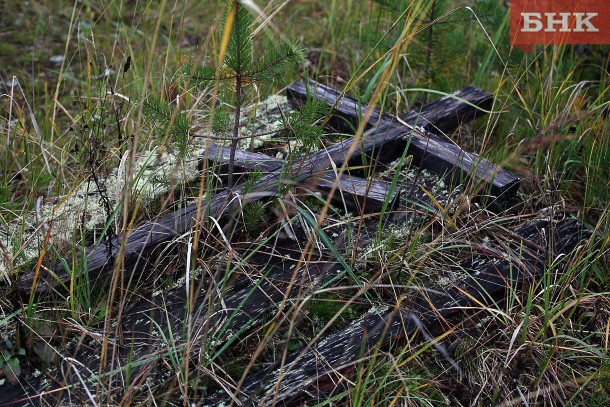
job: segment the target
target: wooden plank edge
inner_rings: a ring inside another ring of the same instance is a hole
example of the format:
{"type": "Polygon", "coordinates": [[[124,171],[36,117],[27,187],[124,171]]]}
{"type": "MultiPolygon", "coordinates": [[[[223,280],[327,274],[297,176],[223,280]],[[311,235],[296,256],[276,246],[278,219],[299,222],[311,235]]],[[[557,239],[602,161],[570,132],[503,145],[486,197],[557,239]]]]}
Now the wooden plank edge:
{"type": "MultiPolygon", "coordinates": [[[[454,180],[461,181],[466,177],[473,181],[481,187],[484,194],[490,195],[499,202],[507,202],[515,197],[520,187],[520,178],[507,170],[474,153],[466,151],[446,140],[435,136],[456,128],[459,124],[467,122],[483,115],[493,104],[493,94],[471,85],[429,104],[418,112],[410,112],[401,116],[401,120],[424,130],[424,136],[418,132],[405,132],[403,139],[409,146],[409,154],[413,155],[419,165],[441,175],[450,172],[454,180]]],[[[296,105],[301,105],[309,97],[318,97],[337,107],[332,113],[351,122],[357,122],[358,116],[357,101],[313,80],[308,81],[309,89],[302,79],[290,85],[287,90],[288,99],[296,105]]],[[[382,122],[397,122],[389,115],[377,115],[373,119],[382,122]]],[[[367,105],[360,105],[359,109],[363,111],[367,110],[367,105]]]]}
{"type": "Polygon", "coordinates": [[[431,137],[427,139],[413,135],[405,134],[405,140],[408,144],[409,152],[414,158],[415,162],[422,167],[441,175],[449,173],[458,183],[467,179],[483,190],[479,192],[504,202],[513,199],[518,192],[520,185],[520,178],[511,172],[473,153],[466,152],[459,147],[449,142],[431,137]]]}
{"type": "MultiPolygon", "coordinates": [[[[369,214],[374,213],[379,213],[385,206],[386,210],[395,210],[400,205],[400,195],[396,189],[392,189],[391,183],[381,180],[367,179],[345,173],[338,179],[333,173],[326,172],[316,179],[316,188],[322,192],[324,197],[328,196],[333,186],[337,185],[337,190],[333,196],[332,203],[340,207],[344,207],[348,210],[358,214],[363,213],[369,214]]],[[[258,170],[264,173],[269,173],[278,169],[283,165],[283,161],[260,153],[237,150],[235,156],[235,172],[239,174],[246,174],[252,171],[258,170]]],[[[214,146],[209,149],[207,157],[213,164],[222,168],[228,168],[230,147],[214,146]]],[[[202,168],[202,162],[198,167],[202,168]]]]}
{"type": "MultiPolygon", "coordinates": [[[[198,205],[194,204],[159,217],[154,221],[137,227],[128,234],[124,251],[125,263],[134,269],[148,261],[145,251],[167,242],[177,235],[182,234],[193,227],[198,205]]],[[[333,162],[336,166],[343,165],[351,142],[347,140],[336,144],[322,151],[311,154],[292,166],[294,179],[282,181],[297,184],[331,167],[333,162]]],[[[350,159],[350,163],[374,151],[379,155],[379,150],[388,157],[396,157],[399,152],[396,146],[404,135],[404,130],[383,124],[378,127],[372,128],[365,132],[360,145],[350,159]]],[[[118,253],[122,243],[122,236],[114,238],[112,243],[113,253],[108,253],[106,247],[101,243],[85,248],[86,268],[90,281],[95,281],[104,271],[109,269],[118,253]]],[[[48,268],[44,268],[40,274],[34,291],[35,295],[40,295],[59,285],[68,283],[71,279],[70,274],[64,267],[64,261],[58,260],[48,268]]],[[[432,104],[436,108],[431,112],[425,105],[422,109],[432,123],[436,123],[435,114],[439,113],[438,105],[443,106],[444,110],[440,110],[440,119],[452,111],[467,111],[477,104],[475,96],[469,98],[470,105],[459,100],[432,104]]],[[[237,209],[236,200],[229,200],[229,191],[221,191],[211,198],[204,209],[211,216],[220,216],[224,213],[237,209]]],[[[279,178],[275,171],[264,176],[253,188],[258,192],[277,193],[279,178]]],[[[27,296],[31,292],[36,274],[33,270],[20,277],[14,288],[18,296],[27,296]]],[[[244,184],[236,186],[233,192],[239,194],[243,188],[244,184]]],[[[65,264],[71,264],[73,260],[67,259],[65,264]]],[[[82,257],[78,253],[76,258],[82,257]]]]}
{"type": "MultiPolygon", "coordinates": [[[[326,102],[333,108],[333,112],[328,120],[327,127],[340,132],[351,133],[358,127],[360,120],[364,115],[368,109],[368,105],[359,103],[358,101],[328,86],[322,84],[312,79],[305,80],[301,79],[290,84],[286,89],[286,93],[290,103],[296,106],[301,106],[311,99],[321,100],[326,102]]],[[[374,107],[369,118],[366,128],[368,128],[382,120],[390,120],[391,116],[380,112],[380,109],[374,107]]]]}
{"type": "MultiPolygon", "coordinates": [[[[223,336],[219,336],[212,330],[209,336],[216,342],[226,340],[271,310],[276,310],[277,304],[281,303],[290,287],[290,298],[310,289],[312,281],[322,274],[327,279],[344,271],[343,267],[334,261],[317,261],[302,266],[293,282],[290,272],[298,262],[298,258],[291,259],[289,247],[274,247],[278,250],[277,263],[270,264],[263,253],[252,262],[266,265],[260,268],[269,270],[254,283],[239,284],[210,291],[214,294],[212,300],[205,295],[196,296],[194,310],[214,303],[214,312],[209,315],[204,312],[196,318],[195,324],[201,327],[222,327],[223,336]],[[224,294],[221,302],[218,295],[222,290],[224,294]]],[[[115,376],[105,378],[109,382],[120,382],[123,374],[111,365],[125,366],[128,362],[138,365],[132,369],[130,382],[117,384],[123,387],[134,387],[141,373],[145,372],[158,378],[167,372],[166,365],[156,363],[163,353],[163,335],[169,336],[173,332],[178,347],[185,311],[189,309],[184,297],[184,287],[172,290],[161,298],[142,301],[135,308],[131,308],[121,320],[120,338],[128,338],[128,342],[139,344],[133,348],[126,344],[117,348],[114,359],[107,362],[108,371],[115,370],[115,376]],[[156,337],[150,330],[155,329],[150,320],[158,321],[164,331],[162,335],[156,337]]],[[[9,400],[30,397],[35,400],[38,394],[42,401],[47,393],[59,405],[68,397],[82,394],[82,379],[87,383],[94,383],[100,370],[99,356],[101,351],[101,342],[93,341],[77,349],[70,360],[79,360],[79,368],[86,368],[80,372],[81,377],[76,376],[67,359],[54,366],[54,374],[59,381],[55,383],[41,380],[45,376],[35,377],[20,389],[13,389],[9,399],[0,394],[0,406],[9,400]],[[63,385],[68,385],[71,389],[63,391],[63,385]]],[[[200,341],[193,344],[193,352],[206,345],[200,341]]],[[[119,340],[111,335],[110,342],[119,340]]]]}
{"type": "MultiPolygon", "coordinates": [[[[343,371],[362,357],[361,350],[372,350],[382,342],[412,333],[418,328],[410,316],[413,312],[429,331],[439,327],[445,318],[460,312],[460,308],[497,298],[508,290],[507,281],[524,283],[535,279],[542,274],[544,265],[548,258],[546,250],[530,252],[524,249],[525,258],[513,263],[503,259],[500,263],[494,255],[480,254],[462,263],[456,270],[466,272],[468,276],[464,286],[451,288],[447,293],[426,295],[423,291],[410,307],[403,305],[376,315],[365,316],[349,327],[324,336],[314,348],[306,351],[298,349],[287,356],[282,373],[273,366],[250,375],[243,384],[242,391],[249,402],[264,403],[271,389],[278,389],[271,396],[277,404],[292,403],[305,400],[297,397],[311,393],[318,383],[327,375],[343,371]],[[365,338],[353,336],[366,331],[365,338]],[[480,268],[474,267],[482,261],[485,265],[480,268]],[[282,378],[278,387],[280,372],[282,378]],[[330,353],[329,348],[337,351],[330,353]]],[[[574,218],[566,218],[562,220],[550,219],[537,221],[516,231],[516,235],[522,236],[524,240],[547,250],[545,243],[551,233],[553,244],[551,249],[554,256],[570,253],[584,240],[589,238],[593,233],[574,218]]]]}

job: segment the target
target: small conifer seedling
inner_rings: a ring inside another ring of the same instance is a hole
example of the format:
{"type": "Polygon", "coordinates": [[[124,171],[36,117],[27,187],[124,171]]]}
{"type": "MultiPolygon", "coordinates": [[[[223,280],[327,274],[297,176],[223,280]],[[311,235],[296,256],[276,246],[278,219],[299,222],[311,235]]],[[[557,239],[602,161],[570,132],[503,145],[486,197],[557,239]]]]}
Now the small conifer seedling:
{"type": "MultiPolygon", "coordinates": [[[[209,66],[185,67],[185,73],[196,85],[205,86],[217,80],[221,84],[234,92],[234,106],[233,119],[231,124],[219,114],[215,114],[213,122],[221,122],[232,127],[230,134],[231,143],[227,184],[229,190],[233,187],[233,177],[235,153],[240,135],[240,120],[244,103],[244,90],[249,85],[255,84],[259,86],[272,83],[283,76],[287,70],[302,61],[305,51],[301,45],[291,45],[285,44],[264,52],[262,57],[255,59],[253,55],[253,17],[248,9],[238,0],[228,0],[223,27],[223,32],[229,36],[224,57],[216,67],[209,66]]],[[[212,128],[219,128],[218,124],[213,124],[212,128]]]]}

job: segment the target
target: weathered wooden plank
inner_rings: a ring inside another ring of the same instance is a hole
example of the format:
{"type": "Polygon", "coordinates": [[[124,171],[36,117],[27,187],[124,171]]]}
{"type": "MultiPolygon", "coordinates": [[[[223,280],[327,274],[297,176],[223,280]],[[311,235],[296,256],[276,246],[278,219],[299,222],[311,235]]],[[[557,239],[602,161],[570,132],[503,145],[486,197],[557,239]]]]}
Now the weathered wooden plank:
{"type": "MultiPolygon", "coordinates": [[[[357,128],[360,121],[369,107],[365,104],[361,104],[356,100],[348,96],[342,94],[337,90],[322,84],[316,81],[309,79],[307,82],[309,86],[306,86],[306,80],[297,81],[287,87],[287,95],[290,101],[297,105],[302,105],[309,99],[323,100],[333,107],[333,114],[327,122],[327,126],[334,130],[351,134],[357,128]]],[[[373,107],[366,127],[369,128],[382,120],[389,121],[393,120],[392,116],[385,113],[381,113],[380,109],[373,107]]]]}
{"type": "MultiPolygon", "coordinates": [[[[493,95],[475,86],[468,86],[461,91],[464,95],[473,92],[485,95],[485,99],[480,102],[477,109],[470,109],[465,106],[457,109],[446,109],[447,101],[443,98],[425,105],[422,109],[411,111],[400,116],[400,119],[408,123],[422,128],[432,134],[441,135],[454,130],[461,124],[466,123],[486,113],[479,109],[489,110],[493,104],[493,95]]],[[[342,93],[337,90],[310,79],[307,84],[305,80],[296,81],[287,87],[287,95],[290,102],[297,106],[301,106],[309,99],[323,100],[333,108],[333,113],[329,121],[333,127],[341,127],[348,123],[350,130],[357,127],[361,118],[370,107],[342,93]]],[[[387,113],[381,113],[377,107],[373,107],[367,125],[367,129],[384,121],[395,122],[397,117],[387,113]]],[[[460,98],[460,95],[455,94],[449,96],[460,98]]]]}
{"type": "MultiPolygon", "coordinates": [[[[513,288],[521,281],[531,280],[542,272],[546,259],[569,253],[590,233],[572,218],[560,221],[552,219],[539,221],[517,230],[515,236],[520,235],[527,244],[518,239],[506,243],[517,253],[523,254],[520,258],[499,258],[498,253],[505,252],[505,248],[475,248],[473,257],[455,268],[453,272],[465,272],[468,277],[459,286],[449,287],[444,294],[426,295],[422,292],[414,301],[396,309],[366,316],[351,324],[349,328],[326,335],[313,349],[295,352],[288,357],[278,388],[277,402],[291,404],[312,394],[329,393],[338,388],[336,383],[326,377],[338,371],[349,377],[351,365],[362,356],[361,352],[376,348],[379,343],[411,333],[418,328],[409,315],[414,312],[430,331],[445,319],[475,301],[487,301],[505,291],[508,280],[513,288]],[[552,256],[546,252],[548,242],[552,242],[552,256]]],[[[311,282],[322,276],[327,280],[343,271],[340,265],[331,261],[314,263],[301,269],[291,285],[291,273],[286,273],[296,261],[280,255],[270,264],[266,256],[262,255],[252,263],[261,265],[264,276],[255,277],[256,284],[239,286],[226,290],[221,300],[216,294],[209,302],[206,296],[199,297],[195,303],[197,326],[207,326],[210,331],[208,339],[216,343],[223,342],[270,310],[284,298],[286,288],[290,287],[295,296],[312,289],[311,282]],[[209,303],[216,304],[209,320],[207,309],[209,303]]],[[[119,389],[136,389],[140,372],[146,372],[145,377],[163,377],[166,367],[156,361],[182,348],[168,348],[159,343],[160,334],[150,320],[161,322],[166,337],[172,331],[177,341],[188,307],[184,301],[183,287],[143,303],[130,311],[122,321],[121,338],[125,338],[125,346],[117,345],[113,368],[118,369],[130,363],[140,364],[131,369],[131,378],[118,371],[112,378],[119,389]]],[[[6,401],[49,392],[40,396],[47,402],[60,402],[69,390],[60,391],[64,383],[77,386],[69,391],[70,397],[75,397],[81,390],[79,379],[95,381],[99,366],[100,342],[84,341],[77,353],[51,372],[59,382],[44,384],[39,380],[0,395],[0,404],[6,401]],[[76,367],[70,367],[70,359],[80,362],[76,367]],[[73,372],[79,368],[80,378],[73,372]]],[[[277,366],[253,374],[247,378],[242,390],[250,401],[265,404],[267,394],[278,382],[277,366]]],[[[211,404],[227,399],[226,394],[221,394],[215,399],[206,400],[211,404]]],[[[206,344],[199,338],[193,346],[192,353],[206,344]]]]}
{"type": "MultiPolygon", "coordinates": [[[[258,318],[257,312],[267,312],[284,297],[285,291],[277,288],[288,286],[285,270],[290,269],[291,265],[285,264],[280,267],[273,268],[260,283],[242,287],[237,286],[223,297],[223,304],[233,304],[222,312],[218,312],[213,319],[206,322],[205,316],[198,315],[198,324],[216,326],[219,317],[227,319],[232,314],[231,323],[227,332],[246,326],[249,321],[258,318]],[[247,294],[248,300],[242,303],[247,294]]],[[[122,338],[128,338],[126,346],[119,346],[113,362],[115,368],[125,365],[127,360],[141,360],[141,368],[133,369],[134,374],[155,364],[166,350],[159,348],[159,340],[151,335],[151,324],[145,325],[146,321],[150,321],[142,311],[126,317],[123,321],[122,338]]],[[[168,327],[163,327],[166,335],[169,332],[180,332],[184,322],[185,308],[184,297],[174,290],[158,298],[165,298],[158,305],[155,300],[149,303],[145,301],[135,307],[155,313],[155,307],[168,311],[157,317],[150,315],[153,320],[160,321],[168,319],[168,327]]],[[[157,231],[166,231],[173,234],[183,223],[192,222],[187,216],[193,216],[192,211],[183,210],[171,218],[173,223],[166,219],[158,220],[156,224],[138,228],[131,236],[143,236],[148,239],[147,243],[151,246],[156,243],[165,241],[171,237],[157,235],[157,231]]],[[[54,385],[42,385],[40,378],[19,389],[21,395],[36,395],[45,390],[56,389],[64,383],[78,385],[80,379],[75,377],[72,368],[62,370],[58,367],[48,374],[56,376],[59,381],[54,385]]],[[[100,353],[99,343],[95,342],[85,341],[74,359],[84,363],[76,367],[83,373],[84,368],[90,372],[97,373],[99,365],[96,361],[100,353]]],[[[307,289],[306,285],[322,271],[329,277],[343,270],[334,263],[320,263],[312,267],[306,267],[299,271],[300,275],[307,275],[308,279],[303,280],[297,276],[297,283],[292,286],[295,292],[307,289]]],[[[95,253],[96,248],[90,248],[88,252],[92,259],[99,259],[99,253],[95,253]]],[[[135,261],[140,261],[141,252],[127,252],[128,256],[135,257],[135,261]]],[[[46,397],[61,396],[60,392],[53,392],[46,397]]],[[[4,393],[11,401],[16,398],[4,393]]],[[[478,100],[474,96],[471,100],[476,104],[478,100]]],[[[96,267],[96,262],[88,265],[96,267]]],[[[139,243],[145,248],[146,243],[139,243]]],[[[104,271],[98,268],[98,273],[104,271]]],[[[219,302],[212,299],[212,303],[219,302]]],[[[118,375],[122,377],[124,371],[118,375]]],[[[67,359],[64,364],[70,363],[67,359]]]]}
{"type": "MultiPolygon", "coordinates": [[[[347,210],[357,213],[379,213],[387,202],[386,211],[397,209],[400,202],[400,197],[396,188],[392,188],[391,183],[382,180],[366,179],[345,173],[337,179],[337,174],[327,171],[315,180],[318,190],[322,192],[325,198],[335,185],[337,189],[330,202],[342,208],[345,204],[347,210]]],[[[236,174],[246,174],[254,170],[260,171],[264,174],[273,172],[283,165],[284,161],[273,158],[263,154],[237,150],[235,157],[235,166],[234,170],[236,174]]],[[[220,172],[228,167],[229,147],[217,146],[209,146],[208,151],[208,160],[212,161],[214,166],[220,166],[220,172]]],[[[199,168],[203,167],[201,162],[199,168]]]]}
{"type": "MultiPolygon", "coordinates": [[[[260,322],[261,317],[277,309],[277,304],[281,303],[285,295],[290,299],[311,290],[313,282],[322,275],[329,279],[344,271],[342,266],[333,261],[318,260],[295,270],[298,258],[292,250],[299,248],[294,242],[285,240],[277,243],[273,248],[263,247],[249,260],[249,267],[259,270],[250,274],[243,282],[225,286],[222,281],[194,299],[193,332],[198,332],[197,341],[192,344],[192,352],[196,353],[211,341],[217,344],[224,343],[242,330],[260,322]]],[[[189,311],[184,287],[179,287],[140,302],[128,310],[120,322],[119,338],[111,331],[109,341],[114,344],[112,354],[114,358],[107,361],[104,371],[113,373],[106,377],[106,383],[112,383],[112,388],[137,390],[138,377],[143,374],[157,381],[168,372],[167,365],[157,362],[162,358],[168,358],[168,353],[183,351],[185,342],[184,333],[185,316],[189,311]],[[174,339],[173,348],[161,339],[171,334],[174,339]],[[126,364],[132,364],[131,377],[126,377],[126,364]],[[160,325],[160,329],[151,320],[160,325]]],[[[8,401],[30,397],[42,403],[62,405],[66,399],[81,396],[86,401],[81,379],[90,386],[95,387],[100,366],[101,342],[93,340],[85,340],[75,349],[69,349],[72,353],[57,365],[50,368],[49,374],[56,378],[57,382],[50,382],[29,374],[27,385],[11,388],[11,392],[0,393],[0,406],[8,401]],[[75,367],[72,361],[79,361],[75,367]],[[79,376],[74,372],[78,368],[79,376]],[[69,389],[65,385],[74,386],[69,389]]],[[[307,237],[300,236],[302,241],[307,237]]]]}
{"type": "Polygon", "coordinates": [[[326,197],[335,186],[337,189],[332,198],[332,203],[342,209],[344,204],[346,209],[354,214],[367,213],[380,213],[387,203],[386,210],[391,211],[398,208],[400,201],[400,197],[398,189],[392,189],[391,183],[385,181],[366,179],[346,174],[342,175],[337,181],[335,174],[324,173],[318,180],[317,184],[319,188],[326,197]]]}
{"type": "MultiPolygon", "coordinates": [[[[251,171],[258,170],[264,174],[272,172],[278,169],[283,165],[284,161],[263,154],[241,150],[236,150],[235,155],[235,165],[234,172],[238,177],[251,171]]],[[[230,151],[230,147],[210,144],[206,149],[206,155],[208,160],[212,162],[215,167],[218,167],[217,171],[221,174],[226,174],[228,167],[230,151]]],[[[203,167],[203,161],[204,157],[199,158],[198,169],[201,171],[203,167]]]]}
{"type": "MultiPolygon", "coordinates": [[[[499,255],[507,250],[503,247],[475,249],[471,258],[454,268],[453,272],[464,273],[465,278],[449,287],[443,293],[419,291],[419,296],[412,302],[398,305],[393,309],[363,317],[344,329],[328,334],[312,347],[295,351],[288,356],[282,370],[277,364],[265,370],[251,374],[246,380],[241,390],[246,396],[245,401],[265,404],[271,400],[280,405],[291,405],[321,394],[328,397],[341,389],[340,383],[352,372],[356,362],[361,359],[363,350],[366,354],[381,344],[413,333],[418,327],[411,315],[416,315],[420,322],[430,330],[443,332],[445,319],[479,302],[487,303],[499,297],[510,288],[514,289],[525,282],[532,281],[541,275],[549,258],[556,258],[560,255],[568,255],[580,244],[591,236],[591,232],[573,218],[540,220],[516,230],[515,237],[522,237],[505,243],[519,255],[512,258],[510,254],[499,255]]],[[[227,395],[219,395],[221,400],[227,395]]]]}
{"type": "MultiPolygon", "coordinates": [[[[405,131],[403,137],[408,144],[408,153],[414,157],[416,164],[439,174],[450,172],[460,181],[469,178],[482,187],[483,192],[503,200],[510,200],[516,195],[520,182],[517,176],[474,153],[465,151],[458,146],[445,139],[433,136],[430,134],[440,134],[455,128],[458,124],[472,119],[485,113],[478,109],[468,109],[466,103],[456,109],[449,109],[460,96],[454,94],[440,99],[428,105],[419,112],[411,112],[401,116],[401,120],[422,128],[424,132],[417,131],[411,132],[405,131]]],[[[289,85],[288,95],[295,104],[303,104],[307,97],[316,97],[336,106],[335,114],[351,123],[357,123],[361,111],[365,112],[367,105],[359,106],[356,101],[314,81],[309,81],[307,86],[303,80],[289,85]]],[[[463,89],[464,95],[472,92],[485,93],[486,97],[478,106],[482,109],[490,109],[493,103],[493,96],[473,86],[463,89]]],[[[381,115],[376,110],[370,122],[400,127],[399,122],[388,115],[381,115]]]]}
{"type": "MultiPolygon", "coordinates": [[[[355,146],[353,154],[348,157],[352,140],[344,140],[324,150],[316,152],[291,165],[287,171],[276,170],[266,175],[254,186],[247,192],[257,192],[261,195],[276,194],[280,188],[292,187],[334,166],[340,167],[348,159],[350,165],[364,162],[373,163],[377,160],[388,162],[400,155],[403,150],[406,140],[415,131],[387,124],[372,128],[364,133],[359,143],[355,146]]],[[[158,218],[154,221],[138,227],[128,234],[123,253],[126,263],[131,266],[140,265],[146,261],[145,253],[157,246],[166,243],[192,229],[196,224],[197,205],[193,204],[158,218]]],[[[33,289],[36,294],[40,295],[61,284],[67,285],[70,280],[70,274],[64,267],[64,262],[58,261],[48,270],[42,269],[35,287],[33,287],[35,272],[31,271],[20,278],[16,286],[19,292],[26,294],[33,289]]],[[[452,98],[443,98],[443,103],[433,102],[433,109],[444,120],[447,116],[447,111],[477,111],[476,106],[488,103],[489,96],[485,91],[470,87],[464,90],[456,92],[452,98]],[[443,110],[438,109],[442,104],[443,110]]],[[[85,250],[86,271],[93,282],[105,271],[109,270],[123,243],[123,236],[113,238],[113,252],[109,253],[106,246],[102,244],[93,245],[85,250]]],[[[222,191],[210,198],[208,202],[202,203],[202,207],[207,216],[218,218],[239,209],[238,199],[230,199],[231,194],[241,194],[244,186],[239,184],[232,192],[222,191]]],[[[435,122],[434,114],[427,115],[429,122],[435,122]]],[[[72,264],[72,259],[67,259],[65,264],[72,264]]],[[[423,112],[429,111],[422,107],[423,112]]]]}

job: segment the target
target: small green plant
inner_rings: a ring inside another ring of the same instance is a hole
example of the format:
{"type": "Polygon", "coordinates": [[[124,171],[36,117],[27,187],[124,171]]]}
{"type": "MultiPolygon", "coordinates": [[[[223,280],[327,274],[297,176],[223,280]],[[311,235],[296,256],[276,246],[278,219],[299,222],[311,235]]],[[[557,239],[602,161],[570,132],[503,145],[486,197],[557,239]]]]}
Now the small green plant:
{"type": "Polygon", "coordinates": [[[243,218],[245,235],[247,239],[251,240],[256,238],[264,229],[267,222],[267,218],[265,204],[259,201],[255,201],[245,205],[243,209],[243,218]]]}
{"type": "Polygon", "coordinates": [[[4,342],[5,347],[0,354],[0,367],[4,375],[11,384],[16,384],[21,371],[19,356],[25,356],[25,351],[22,347],[16,346],[9,339],[5,339],[4,342]]]}
{"type": "Polygon", "coordinates": [[[249,10],[240,2],[236,0],[228,0],[224,23],[224,35],[216,67],[206,66],[186,66],[184,70],[187,78],[200,86],[206,86],[217,81],[233,91],[234,99],[234,107],[232,124],[226,115],[214,114],[215,122],[212,127],[216,129],[232,126],[231,135],[231,146],[229,162],[227,188],[232,189],[234,181],[233,177],[235,154],[240,135],[242,108],[247,100],[245,96],[245,90],[248,85],[254,85],[258,86],[272,83],[284,75],[288,68],[295,65],[303,59],[306,50],[300,45],[293,45],[285,44],[268,51],[259,59],[255,59],[253,55],[253,18],[249,10]]]}
{"type": "Polygon", "coordinates": [[[321,101],[310,100],[297,111],[287,116],[283,116],[281,120],[284,129],[283,131],[288,139],[292,138],[298,140],[298,145],[297,154],[303,153],[307,153],[320,147],[320,139],[322,135],[322,127],[312,125],[312,122],[316,122],[323,118],[328,112],[329,107],[325,102],[321,101]]]}
{"type": "Polygon", "coordinates": [[[233,171],[235,163],[235,152],[240,135],[242,108],[247,101],[245,92],[248,85],[253,85],[259,88],[263,85],[268,85],[283,77],[288,68],[302,61],[306,50],[299,44],[284,44],[270,50],[266,50],[261,58],[255,59],[253,53],[254,20],[250,11],[240,2],[236,0],[229,0],[223,26],[225,33],[218,57],[218,63],[217,67],[203,66],[196,67],[186,66],[184,71],[187,77],[200,86],[206,86],[217,81],[233,91],[234,105],[232,121],[224,114],[213,114],[214,121],[212,128],[218,131],[222,128],[233,128],[230,132],[231,146],[227,185],[230,190],[233,186],[233,171]]]}
{"type": "MultiPolygon", "coordinates": [[[[223,25],[223,35],[220,46],[216,65],[203,65],[195,66],[188,64],[181,67],[182,77],[187,85],[192,83],[201,88],[218,85],[220,92],[213,92],[228,99],[219,104],[212,102],[210,108],[210,134],[202,136],[215,140],[231,140],[227,180],[227,187],[230,191],[234,185],[235,154],[239,140],[246,138],[256,138],[262,134],[241,134],[245,127],[243,120],[245,106],[260,98],[264,89],[271,89],[273,84],[281,80],[290,69],[302,61],[306,50],[299,44],[284,43],[271,49],[265,49],[259,58],[254,58],[254,19],[250,10],[239,1],[228,0],[223,25]]],[[[193,135],[187,114],[179,100],[173,105],[168,101],[151,94],[143,104],[144,115],[159,126],[154,127],[157,138],[177,144],[182,156],[188,147],[189,136],[193,135]]],[[[282,116],[280,128],[271,131],[280,133],[287,138],[297,140],[298,152],[307,151],[318,146],[322,128],[312,125],[325,116],[328,110],[327,106],[324,102],[311,100],[296,112],[282,116]]],[[[296,155],[297,151],[290,151],[292,157],[296,155]]]]}
{"type": "Polygon", "coordinates": [[[164,140],[170,139],[177,147],[181,155],[185,154],[188,143],[188,138],[190,130],[189,122],[186,113],[183,111],[179,110],[179,103],[174,107],[155,95],[150,95],[144,103],[143,110],[144,114],[155,122],[161,125],[154,127],[155,136],[164,144],[164,140]]]}

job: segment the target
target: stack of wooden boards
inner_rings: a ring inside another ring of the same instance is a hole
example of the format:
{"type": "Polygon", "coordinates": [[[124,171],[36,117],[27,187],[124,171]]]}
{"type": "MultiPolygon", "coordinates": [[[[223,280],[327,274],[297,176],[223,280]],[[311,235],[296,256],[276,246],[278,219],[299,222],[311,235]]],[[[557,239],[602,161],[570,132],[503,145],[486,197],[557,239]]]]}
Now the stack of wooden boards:
{"type": "MultiPolygon", "coordinates": [[[[253,272],[245,282],[215,290],[213,281],[200,281],[205,293],[187,301],[184,287],[171,289],[151,299],[138,302],[118,321],[120,336],[109,338],[115,345],[104,366],[100,366],[101,341],[86,338],[73,347],[71,356],[46,372],[55,382],[24,375],[25,385],[0,395],[0,402],[27,398],[53,400],[78,397],[88,400],[84,388],[99,382],[98,372],[104,372],[104,382],[127,400],[137,396],[141,384],[150,377],[167,378],[172,374],[168,360],[185,349],[187,338],[182,336],[186,314],[192,309],[192,331],[205,332],[189,345],[191,353],[228,346],[269,316],[286,320],[290,311],[287,302],[300,298],[325,282],[349,273],[349,266],[335,256],[327,256],[309,264],[287,256],[271,261],[258,252],[248,262],[266,266],[253,272]],[[277,315],[278,308],[286,310],[286,316],[277,315]]],[[[404,193],[384,181],[361,177],[366,173],[382,167],[406,153],[413,157],[412,165],[440,174],[472,191],[478,191],[484,203],[508,202],[515,199],[519,186],[519,177],[472,153],[466,152],[439,135],[490,110],[493,102],[492,94],[471,86],[396,119],[375,109],[370,116],[366,130],[359,139],[350,138],[305,157],[286,168],[283,162],[257,153],[238,151],[236,155],[237,172],[261,171],[263,175],[252,185],[247,186],[247,200],[264,199],[313,179],[324,197],[336,187],[333,201],[356,214],[405,209],[404,193]],[[343,166],[360,169],[335,173],[343,166]]],[[[571,217],[546,216],[537,219],[512,232],[504,247],[479,251],[453,269],[465,276],[461,283],[441,293],[420,292],[407,302],[397,301],[394,307],[363,316],[342,329],[326,333],[310,346],[289,353],[286,359],[244,377],[235,394],[240,401],[291,403],[311,397],[326,397],[341,389],[342,375],[350,376],[357,360],[382,343],[408,335],[422,324],[431,330],[442,329],[448,317],[461,313],[460,307],[490,300],[503,294],[507,288],[535,279],[543,270],[549,257],[573,251],[589,234],[571,217]]],[[[148,254],[154,249],[190,232],[196,224],[197,205],[193,204],[136,228],[128,235],[122,251],[131,272],[146,270],[148,254]]],[[[310,97],[326,100],[334,109],[329,125],[343,130],[356,127],[366,107],[334,90],[313,81],[300,81],[288,87],[288,97],[298,105],[310,97]]],[[[23,276],[16,287],[20,293],[43,296],[68,285],[71,277],[65,266],[70,260],[57,262],[37,275],[33,272],[23,276]]],[[[113,269],[109,259],[115,259],[123,242],[117,237],[112,245],[94,245],[84,253],[90,279],[107,279],[113,269]]],[[[246,191],[246,184],[238,184],[231,193],[223,191],[211,197],[202,208],[207,216],[217,219],[240,210],[238,196],[246,191]]],[[[210,146],[205,158],[223,167],[227,165],[229,155],[227,147],[210,146]]],[[[274,250],[290,252],[295,246],[288,241],[275,245],[274,250]]],[[[222,392],[205,401],[211,404],[230,398],[227,392],[222,392]]]]}

